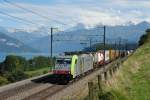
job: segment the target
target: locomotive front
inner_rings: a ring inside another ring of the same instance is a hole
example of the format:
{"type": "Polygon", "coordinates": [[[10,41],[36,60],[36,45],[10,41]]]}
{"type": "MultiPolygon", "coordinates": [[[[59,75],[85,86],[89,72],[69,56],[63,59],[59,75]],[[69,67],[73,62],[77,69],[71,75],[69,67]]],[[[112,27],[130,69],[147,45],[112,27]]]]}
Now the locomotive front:
{"type": "Polygon", "coordinates": [[[57,57],[55,61],[55,68],[53,70],[53,75],[54,75],[56,80],[59,81],[61,81],[70,82],[68,81],[72,79],[71,70],[71,65],[72,57],[70,56],[66,56],[68,57],[65,56],[63,57],[57,57]]]}

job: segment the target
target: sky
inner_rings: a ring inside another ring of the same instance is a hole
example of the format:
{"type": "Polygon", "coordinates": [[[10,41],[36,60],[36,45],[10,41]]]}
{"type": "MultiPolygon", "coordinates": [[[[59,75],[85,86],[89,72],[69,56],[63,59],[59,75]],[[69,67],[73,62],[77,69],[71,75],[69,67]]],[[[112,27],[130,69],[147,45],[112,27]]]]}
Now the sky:
{"type": "Polygon", "coordinates": [[[9,28],[13,29],[16,28],[24,29],[35,30],[41,27],[48,27],[46,28],[54,27],[58,27],[62,29],[73,27],[79,23],[84,24],[86,28],[91,27],[93,27],[97,25],[125,25],[132,22],[132,23],[136,24],[142,21],[146,21],[150,22],[150,12],[149,14],[150,6],[150,0],[0,0],[0,27],[9,28]],[[8,16],[8,14],[22,19],[26,21],[23,21],[8,16]],[[26,9],[28,9],[26,10],[19,8],[13,5],[12,4],[18,5],[26,9]],[[29,10],[39,14],[37,15],[32,13],[28,11],[29,10]]]}

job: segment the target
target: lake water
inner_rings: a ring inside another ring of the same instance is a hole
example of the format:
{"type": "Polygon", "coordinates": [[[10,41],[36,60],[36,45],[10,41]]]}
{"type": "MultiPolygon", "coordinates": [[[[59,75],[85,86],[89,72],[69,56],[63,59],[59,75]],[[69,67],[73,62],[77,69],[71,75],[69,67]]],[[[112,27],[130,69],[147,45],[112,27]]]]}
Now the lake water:
{"type": "MultiPolygon", "coordinates": [[[[50,53],[0,53],[0,62],[4,61],[6,56],[9,55],[15,55],[25,57],[26,59],[30,59],[37,56],[41,56],[50,57],[50,53]]],[[[53,56],[57,56],[58,54],[57,53],[53,53],[53,56]]]]}

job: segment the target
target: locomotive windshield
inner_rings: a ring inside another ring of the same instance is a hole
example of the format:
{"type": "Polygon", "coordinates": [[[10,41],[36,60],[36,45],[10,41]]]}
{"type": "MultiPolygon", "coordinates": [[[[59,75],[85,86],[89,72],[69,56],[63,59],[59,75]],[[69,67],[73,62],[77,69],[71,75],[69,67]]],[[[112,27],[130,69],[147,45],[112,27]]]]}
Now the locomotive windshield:
{"type": "Polygon", "coordinates": [[[70,69],[71,61],[72,60],[67,58],[66,60],[66,58],[62,58],[60,59],[56,59],[55,68],[55,69],[59,69],[68,70],[70,69]]]}
{"type": "Polygon", "coordinates": [[[71,59],[57,59],[56,62],[58,64],[71,64],[71,59]]]}

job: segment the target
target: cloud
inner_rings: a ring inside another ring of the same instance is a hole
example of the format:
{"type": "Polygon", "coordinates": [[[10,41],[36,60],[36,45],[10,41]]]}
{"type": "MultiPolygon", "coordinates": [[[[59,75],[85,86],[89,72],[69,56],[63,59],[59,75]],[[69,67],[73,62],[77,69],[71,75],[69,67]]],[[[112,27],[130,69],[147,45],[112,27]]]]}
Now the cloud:
{"type": "Polygon", "coordinates": [[[0,19],[0,22],[4,21],[2,20],[4,19],[0,19]]]}
{"type": "MultiPolygon", "coordinates": [[[[61,0],[59,3],[55,4],[40,4],[42,5],[31,3],[16,3],[28,9],[30,9],[42,15],[43,16],[49,17],[49,20],[40,17],[29,12],[24,11],[18,8],[8,4],[0,4],[0,9],[1,9],[12,15],[32,21],[35,23],[40,24],[40,26],[50,27],[50,26],[69,27],[70,27],[77,24],[78,23],[82,23],[86,25],[87,27],[92,26],[94,26],[98,24],[113,25],[121,25],[131,21],[135,23],[137,23],[144,20],[149,21],[150,16],[148,8],[150,8],[150,1],[144,0],[101,0],[101,2],[98,2],[98,0],[79,0],[73,1],[75,0],[69,1],[65,0],[61,0]],[[68,26],[65,26],[59,23],[64,23],[68,26]]],[[[25,25],[22,23],[20,23],[20,26],[31,28],[31,26],[33,27],[35,25],[25,25]]]]}

